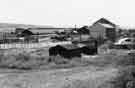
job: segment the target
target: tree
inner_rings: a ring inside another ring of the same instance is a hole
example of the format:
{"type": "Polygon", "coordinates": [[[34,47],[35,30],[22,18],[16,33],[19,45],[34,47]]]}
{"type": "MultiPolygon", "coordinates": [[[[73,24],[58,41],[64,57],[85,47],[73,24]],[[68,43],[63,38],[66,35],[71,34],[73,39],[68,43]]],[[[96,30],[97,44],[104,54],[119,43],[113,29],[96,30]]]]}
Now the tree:
{"type": "Polygon", "coordinates": [[[89,27],[88,26],[84,26],[80,28],[76,31],[80,34],[90,34],[89,27]]]}

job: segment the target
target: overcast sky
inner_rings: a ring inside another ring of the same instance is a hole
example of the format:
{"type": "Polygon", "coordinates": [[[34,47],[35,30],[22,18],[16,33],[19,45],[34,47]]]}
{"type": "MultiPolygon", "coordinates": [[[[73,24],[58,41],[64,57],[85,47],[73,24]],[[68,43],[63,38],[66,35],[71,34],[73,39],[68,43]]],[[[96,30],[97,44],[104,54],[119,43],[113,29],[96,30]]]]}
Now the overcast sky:
{"type": "Polygon", "coordinates": [[[135,4],[134,6],[135,0],[0,0],[0,23],[4,22],[9,23],[16,23],[31,24],[44,25],[63,26],[74,26],[75,24],[79,26],[86,25],[92,25],[90,24],[102,17],[106,18],[115,23],[122,26],[126,26],[135,27],[135,10],[134,12],[135,4]]]}

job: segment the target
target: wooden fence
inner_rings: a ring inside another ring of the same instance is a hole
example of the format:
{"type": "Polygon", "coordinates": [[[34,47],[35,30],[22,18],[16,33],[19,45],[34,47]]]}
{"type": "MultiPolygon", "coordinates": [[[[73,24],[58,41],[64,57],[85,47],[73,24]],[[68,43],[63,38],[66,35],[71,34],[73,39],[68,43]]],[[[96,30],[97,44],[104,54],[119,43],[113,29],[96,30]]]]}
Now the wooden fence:
{"type": "Polygon", "coordinates": [[[55,42],[55,43],[48,41],[49,42],[45,41],[47,42],[33,43],[14,43],[4,44],[0,44],[0,49],[8,49],[19,48],[23,49],[24,48],[37,48],[48,47],[55,46],[59,44],[62,44],[60,45],[65,44],[71,44],[71,42],[70,41],[64,42],[55,42]]]}

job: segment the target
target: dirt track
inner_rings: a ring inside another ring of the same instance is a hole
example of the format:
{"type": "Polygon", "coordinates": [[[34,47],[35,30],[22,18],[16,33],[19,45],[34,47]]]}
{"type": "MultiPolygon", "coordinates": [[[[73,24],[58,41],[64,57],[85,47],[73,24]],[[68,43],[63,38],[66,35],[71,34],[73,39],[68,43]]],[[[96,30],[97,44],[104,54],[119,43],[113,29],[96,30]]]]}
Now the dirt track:
{"type": "Polygon", "coordinates": [[[102,69],[98,67],[97,68],[92,66],[93,67],[87,66],[89,67],[79,67],[71,69],[61,69],[57,70],[41,71],[36,72],[20,73],[14,73],[0,74],[0,88],[83,88],[81,87],[90,88],[98,88],[96,87],[103,83],[107,80],[111,79],[111,77],[116,76],[116,74],[118,70],[114,68],[108,67],[109,68],[104,68],[102,69]]]}

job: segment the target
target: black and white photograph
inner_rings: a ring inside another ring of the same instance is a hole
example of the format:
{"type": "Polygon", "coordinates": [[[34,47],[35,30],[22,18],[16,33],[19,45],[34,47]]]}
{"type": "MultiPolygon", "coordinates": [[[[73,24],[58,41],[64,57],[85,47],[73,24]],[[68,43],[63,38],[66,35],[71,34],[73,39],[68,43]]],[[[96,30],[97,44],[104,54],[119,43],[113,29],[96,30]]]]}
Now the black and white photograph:
{"type": "Polygon", "coordinates": [[[135,10],[135,0],[0,0],[0,88],[135,88],[135,10]]]}

